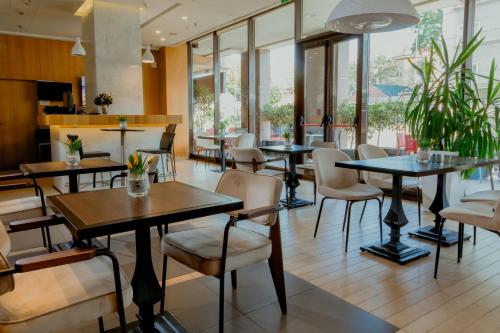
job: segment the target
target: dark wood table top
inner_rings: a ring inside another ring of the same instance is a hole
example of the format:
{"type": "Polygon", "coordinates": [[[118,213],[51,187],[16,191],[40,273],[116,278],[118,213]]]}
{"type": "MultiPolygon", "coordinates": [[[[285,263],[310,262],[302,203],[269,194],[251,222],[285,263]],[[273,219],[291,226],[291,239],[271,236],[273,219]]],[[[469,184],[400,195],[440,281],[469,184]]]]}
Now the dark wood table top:
{"type": "Polygon", "coordinates": [[[127,129],[115,128],[109,128],[105,129],[101,129],[101,131],[108,131],[125,132],[143,132],[146,130],[142,129],[133,129],[125,128],[127,129]]]}
{"type": "Polygon", "coordinates": [[[26,164],[21,164],[20,167],[21,172],[27,177],[33,177],[37,178],[42,177],[48,177],[61,176],[73,174],[81,174],[103,172],[112,171],[127,170],[127,165],[119,163],[107,159],[97,158],[95,159],[87,159],[81,160],[79,166],[68,166],[65,161],[45,162],[26,164]]]}
{"type": "Polygon", "coordinates": [[[279,153],[294,154],[298,154],[309,153],[316,149],[313,147],[301,145],[293,145],[290,147],[286,147],[283,145],[279,145],[277,146],[269,146],[259,147],[260,150],[268,152],[279,153]]]}
{"type": "Polygon", "coordinates": [[[453,157],[443,163],[424,163],[418,162],[415,155],[412,156],[408,155],[375,159],[346,161],[340,162],[336,162],[334,166],[345,168],[391,174],[404,176],[417,177],[441,174],[497,164],[500,163],[500,158],[485,159],[462,157],[453,157]]]}
{"type": "Polygon", "coordinates": [[[84,239],[133,230],[139,225],[152,226],[171,223],[206,216],[242,209],[244,204],[241,200],[178,182],[152,183],[149,194],[142,198],[133,198],[129,196],[125,188],[112,189],[54,196],[48,198],[49,205],[57,212],[62,213],[68,222],[67,227],[77,239],[84,239]]]}

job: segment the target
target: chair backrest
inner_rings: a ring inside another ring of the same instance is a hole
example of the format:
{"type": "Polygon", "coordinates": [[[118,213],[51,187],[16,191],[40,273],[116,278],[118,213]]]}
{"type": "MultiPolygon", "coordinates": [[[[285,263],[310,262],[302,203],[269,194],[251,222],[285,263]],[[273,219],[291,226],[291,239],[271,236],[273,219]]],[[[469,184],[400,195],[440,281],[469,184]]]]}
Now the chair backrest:
{"type": "MultiPolygon", "coordinates": [[[[74,141],[78,139],[79,137],[78,135],[72,134],[67,134],[67,138],[71,141],[74,141]]],[[[82,146],[80,147],[79,152],[80,159],[84,158],[83,157],[83,143],[82,141],[82,146]]]]}
{"type": "MultiPolygon", "coordinates": [[[[359,158],[363,160],[368,159],[385,158],[389,156],[385,150],[376,146],[368,144],[360,144],[357,149],[358,149],[359,158]]],[[[363,171],[362,176],[365,182],[369,183],[370,179],[385,179],[392,178],[390,175],[381,173],[363,171]]]]}
{"type": "MultiPolygon", "coordinates": [[[[216,192],[241,199],[244,203],[244,210],[248,210],[271,206],[279,206],[282,189],[282,181],[275,177],[251,173],[238,170],[229,170],[222,175],[217,187],[216,192]]],[[[277,213],[270,214],[252,219],[250,220],[263,225],[272,226],[276,221],[277,213]]]]}
{"type": "Polygon", "coordinates": [[[175,129],[176,131],[177,124],[169,124],[166,128],[166,133],[175,133],[175,129]]]}
{"type": "MultiPolygon", "coordinates": [[[[2,221],[0,219],[0,270],[7,269],[9,266],[7,259],[11,249],[11,244],[10,239],[2,221]]],[[[14,280],[12,275],[0,276],[0,296],[14,289],[14,280]]]]}
{"type": "Polygon", "coordinates": [[[236,138],[234,143],[234,147],[239,148],[253,148],[255,144],[255,134],[251,133],[245,133],[247,134],[242,134],[238,137],[236,138]]]}
{"type": "Polygon", "coordinates": [[[161,137],[159,149],[162,150],[164,150],[170,153],[172,153],[172,151],[174,143],[175,133],[173,132],[163,132],[161,137]]]}
{"type": "Polygon", "coordinates": [[[405,154],[407,155],[413,153],[417,153],[417,142],[411,135],[407,134],[406,136],[405,134],[405,154]]]}
{"type": "Polygon", "coordinates": [[[351,186],[358,183],[358,176],[356,171],[352,169],[340,168],[335,166],[335,162],[348,161],[352,159],[347,154],[339,150],[327,148],[320,148],[313,151],[313,161],[315,173],[315,180],[318,187],[323,186],[331,188],[338,189],[351,186]]]}
{"type": "Polygon", "coordinates": [[[493,221],[495,225],[496,230],[492,230],[495,231],[500,232],[500,199],[498,199],[495,208],[495,212],[493,217],[493,221]]]}
{"type": "Polygon", "coordinates": [[[265,168],[265,163],[266,159],[263,153],[260,149],[256,148],[231,148],[230,150],[236,169],[245,171],[254,172],[261,170],[265,168]]]}
{"type": "Polygon", "coordinates": [[[396,155],[398,155],[399,156],[401,152],[401,148],[405,148],[406,144],[406,133],[404,133],[398,132],[396,135],[397,140],[396,143],[396,155]]]}
{"type": "Polygon", "coordinates": [[[152,155],[150,158],[148,174],[149,172],[149,179],[150,183],[153,183],[158,181],[157,167],[158,165],[159,159],[158,155],[152,155]],[[152,174],[155,173],[157,174],[152,174]]]}
{"type": "MultiPolygon", "coordinates": [[[[314,141],[310,143],[310,146],[314,148],[323,148],[338,149],[338,147],[336,143],[334,142],[315,141],[314,141]]],[[[308,158],[312,159],[312,153],[309,153],[307,154],[308,158]]]]}

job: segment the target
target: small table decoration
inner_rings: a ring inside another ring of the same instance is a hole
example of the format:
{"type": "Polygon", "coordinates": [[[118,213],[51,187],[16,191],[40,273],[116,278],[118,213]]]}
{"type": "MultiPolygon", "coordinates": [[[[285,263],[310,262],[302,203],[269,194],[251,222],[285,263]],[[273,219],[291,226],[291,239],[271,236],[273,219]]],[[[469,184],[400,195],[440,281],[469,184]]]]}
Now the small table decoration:
{"type": "Polygon", "coordinates": [[[73,140],[69,139],[64,143],[67,147],[66,158],[66,164],[69,166],[78,166],[80,163],[80,151],[82,147],[82,143],[80,138],[73,140]]]}
{"type": "Polygon", "coordinates": [[[119,116],[118,121],[119,119],[119,128],[122,129],[127,129],[127,117],[125,116],[119,116]]]}
{"type": "Polygon", "coordinates": [[[143,155],[136,152],[135,154],[130,154],[127,162],[128,173],[127,182],[127,190],[129,195],[136,198],[143,197],[147,195],[150,187],[148,174],[149,166],[152,156],[150,155],[143,159],[143,155]]]}

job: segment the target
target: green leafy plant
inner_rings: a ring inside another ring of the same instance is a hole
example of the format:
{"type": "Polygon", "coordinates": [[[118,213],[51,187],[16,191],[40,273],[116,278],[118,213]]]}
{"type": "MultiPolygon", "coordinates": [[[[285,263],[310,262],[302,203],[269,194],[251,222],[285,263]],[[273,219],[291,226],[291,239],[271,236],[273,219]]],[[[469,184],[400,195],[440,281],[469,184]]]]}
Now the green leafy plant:
{"type": "Polygon", "coordinates": [[[68,139],[65,143],[65,145],[68,147],[68,151],[71,153],[75,153],[79,151],[82,147],[82,143],[80,138],[76,139],[73,140],[68,138],[68,139]]]}
{"type": "Polygon", "coordinates": [[[126,122],[127,121],[127,117],[122,115],[123,116],[119,116],[118,118],[119,122],[126,122]]]}
{"type": "Polygon", "coordinates": [[[412,136],[416,138],[419,145],[422,146],[428,143],[432,149],[452,151],[458,151],[460,156],[477,157],[493,157],[499,146],[499,98],[500,84],[495,80],[494,75],[496,66],[494,60],[491,65],[486,92],[484,98],[477,82],[477,74],[464,66],[484,40],[478,32],[463,48],[459,44],[453,54],[449,53],[445,40],[441,38],[440,46],[433,38],[429,56],[425,58],[420,67],[409,61],[421,77],[422,82],[416,85],[406,108],[405,115],[406,123],[412,136]]]}
{"type": "Polygon", "coordinates": [[[285,130],[282,134],[282,139],[283,137],[286,141],[290,141],[291,139],[291,132],[289,130],[285,130]]]}
{"type": "Polygon", "coordinates": [[[105,105],[107,106],[113,104],[113,99],[111,95],[110,94],[102,93],[97,96],[96,96],[94,100],[94,104],[98,106],[105,105]]]}
{"type": "Polygon", "coordinates": [[[127,163],[127,167],[128,169],[131,174],[141,174],[147,172],[148,172],[149,166],[150,163],[153,157],[153,155],[149,155],[145,157],[144,159],[142,154],[136,152],[134,153],[129,155],[129,157],[127,163]]]}

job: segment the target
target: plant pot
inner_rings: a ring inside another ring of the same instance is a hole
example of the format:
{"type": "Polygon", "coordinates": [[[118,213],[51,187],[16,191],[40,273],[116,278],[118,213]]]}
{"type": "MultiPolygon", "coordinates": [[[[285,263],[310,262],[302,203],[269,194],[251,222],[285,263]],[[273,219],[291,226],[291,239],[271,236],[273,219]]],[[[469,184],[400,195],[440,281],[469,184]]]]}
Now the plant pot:
{"type": "Polygon", "coordinates": [[[78,151],[67,151],[66,154],[66,164],[73,167],[75,166],[79,166],[80,162],[80,155],[78,151]]]}
{"type": "Polygon", "coordinates": [[[120,129],[127,129],[127,121],[120,121],[119,126],[120,129]]]}
{"type": "Polygon", "coordinates": [[[144,173],[140,174],[132,173],[129,172],[127,179],[127,188],[128,194],[132,197],[143,197],[147,195],[150,187],[148,173],[144,173]]]}
{"type": "Polygon", "coordinates": [[[107,110],[108,106],[106,105],[101,105],[101,113],[103,114],[107,114],[107,110]]]}

